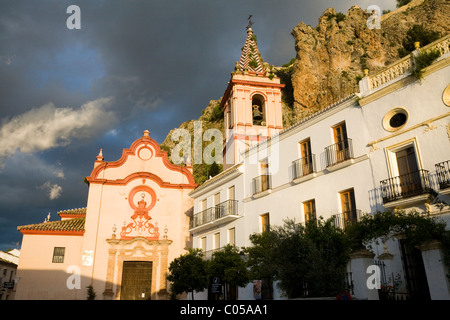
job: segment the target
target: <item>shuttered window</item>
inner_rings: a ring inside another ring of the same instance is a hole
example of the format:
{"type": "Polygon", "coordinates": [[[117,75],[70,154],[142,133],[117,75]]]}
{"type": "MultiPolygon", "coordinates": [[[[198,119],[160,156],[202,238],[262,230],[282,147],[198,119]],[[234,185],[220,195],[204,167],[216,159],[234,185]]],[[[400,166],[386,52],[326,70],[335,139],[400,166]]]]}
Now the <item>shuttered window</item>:
{"type": "Polygon", "coordinates": [[[64,262],[65,248],[66,247],[54,247],[52,263],[62,263],[64,262]]]}

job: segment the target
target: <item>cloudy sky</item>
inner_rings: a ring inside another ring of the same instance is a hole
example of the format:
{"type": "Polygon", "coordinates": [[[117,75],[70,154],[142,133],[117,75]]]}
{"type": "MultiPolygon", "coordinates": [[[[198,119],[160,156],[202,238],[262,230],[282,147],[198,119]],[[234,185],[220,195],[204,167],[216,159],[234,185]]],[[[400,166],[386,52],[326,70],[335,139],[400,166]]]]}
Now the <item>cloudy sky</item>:
{"type": "Polygon", "coordinates": [[[295,57],[294,42],[290,31],[301,21],[314,27],[324,10],[331,6],[344,13],[355,3],[364,9],[374,4],[384,9],[395,9],[395,1],[291,0],[99,0],[92,1],[64,0],[0,0],[0,251],[19,246],[22,238],[16,228],[20,225],[43,222],[50,212],[51,220],[58,220],[57,210],[86,207],[88,187],[83,181],[91,172],[95,158],[101,147],[106,161],[113,161],[119,159],[123,148],[128,148],[147,128],[155,140],[161,143],[171,129],[177,127],[184,121],[198,118],[210,100],[220,98],[223,94],[246,37],[247,18],[252,13],[253,29],[258,38],[258,46],[264,60],[272,65],[280,66],[295,57]],[[81,29],[67,29],[67,21],[72,16],[66,10],[71,4],[80,7],[81,29]]]}

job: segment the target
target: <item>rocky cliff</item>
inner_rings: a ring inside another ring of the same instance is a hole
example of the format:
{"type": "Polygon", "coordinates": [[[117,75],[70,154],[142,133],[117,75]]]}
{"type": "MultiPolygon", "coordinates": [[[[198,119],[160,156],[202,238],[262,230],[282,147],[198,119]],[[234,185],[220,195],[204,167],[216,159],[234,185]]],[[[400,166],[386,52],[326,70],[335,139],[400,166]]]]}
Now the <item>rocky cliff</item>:
{"type": "Polygon", "coordinates": [[[295,123],[302,114],[302,110],[316,110],[327,106],[353,93],[358,91],[358,82],[364,75],[364,68],[371,74],[392,63],[399,58],[398,49],[402,47],[402,42],[410,28],[416,24],[422,25],[426,28],[438,31],[442,36],[450,32],[450,1],[442,0],[414,0],[409,4],[382,16],[379,28],[368,28],[367,22],[372,14],[357,6],[351,7],[345,14],[337,12],[332,8],[327,9],[319,19],[316,27],[300,23],[292,30],[297,54],[295,61],[291,67],[291,78],[293,90],[293,111],[291,116],[295,123]]]}

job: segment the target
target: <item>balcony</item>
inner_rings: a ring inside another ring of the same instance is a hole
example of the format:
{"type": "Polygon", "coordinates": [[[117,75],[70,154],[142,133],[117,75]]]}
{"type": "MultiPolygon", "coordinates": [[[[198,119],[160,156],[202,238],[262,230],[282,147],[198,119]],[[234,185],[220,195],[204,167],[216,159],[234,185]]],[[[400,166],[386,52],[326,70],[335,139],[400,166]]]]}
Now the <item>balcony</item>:
{"type": "Polygon", "coordinates": [[[420,202],[426,199],[431,191],[429,180],[429,171],[421,169],[417,171],[380,181],[383,203],[387,204],[395,201],[396,203],[389,206],[412,204],[415,202],[420,202]]]}
{"type": "Polygon", "coordinates": [[[294,161],[293,162],[293,182],[298,183],[313,177],[315,175],[310,175],[314,173],[315,173],[315,155],[313,154],[306,157],[301,158],[294,161]]]}
{"type": "Polygon", "coordinates": [[[198,231],[209,228],[215,226],[220,223],[225,223],[236,219],[240,217],[238,210],[238,200],[227,200],[213,207],[207,209],[195,214],[191,217],[190,224],[190,231],[198,231]]]}
{"type": "Polygon", "coordinates": [[[326,167],[328,168],[332,166],[343,162],[347,160],[353,159],[353,154],[352,139],[345,139],[340,142],[336,143],[325,148],[325,155],[326,167]]]}
{"type": "Polygon", "coordinates": [[[344,229],[348,226],[360,220],[361,216],[361,210],[355,209],[354,210],[346,211],[343,212],[332,216],[334,225],[339,228],[344,229]]]}
{"type": "Polygon", "coordinates": [[[436,173],[440,189],[443,190],[449,188],[450,188],[450,160],[443,162],[436,164],[435,163],[436,173]]]}
{"type": "Polygon", "coordinates": [[[253,195],[264,194],[265,194],[266,191],[270,191],[271,189],[271,176],[266,174],[267,175],[262,175],[255,178],[254,177],[252,182],[253,186],[253,195]]]}

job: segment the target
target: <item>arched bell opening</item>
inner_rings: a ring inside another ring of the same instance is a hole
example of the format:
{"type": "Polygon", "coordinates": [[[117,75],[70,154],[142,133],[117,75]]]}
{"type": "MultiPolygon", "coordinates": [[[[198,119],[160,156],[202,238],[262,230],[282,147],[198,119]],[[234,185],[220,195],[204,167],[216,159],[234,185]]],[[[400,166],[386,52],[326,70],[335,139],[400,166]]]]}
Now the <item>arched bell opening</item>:
{"type": "Polygon", "coordinates": [[[265,120],[266,122],[265,115],[265,100],[263,96],[259,94],[257,94],[252,97],[252,113],[253,125],[265,125],[265,120]]]}

